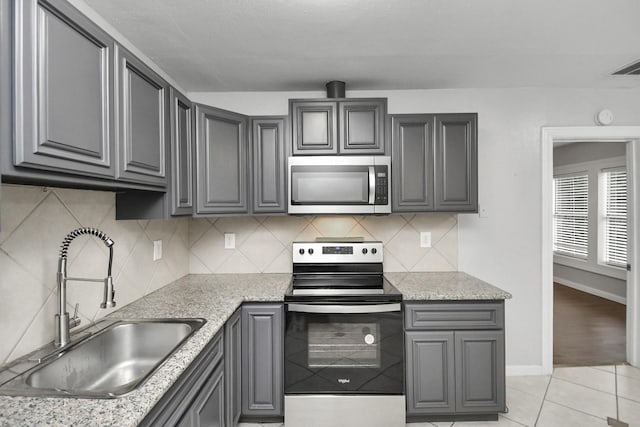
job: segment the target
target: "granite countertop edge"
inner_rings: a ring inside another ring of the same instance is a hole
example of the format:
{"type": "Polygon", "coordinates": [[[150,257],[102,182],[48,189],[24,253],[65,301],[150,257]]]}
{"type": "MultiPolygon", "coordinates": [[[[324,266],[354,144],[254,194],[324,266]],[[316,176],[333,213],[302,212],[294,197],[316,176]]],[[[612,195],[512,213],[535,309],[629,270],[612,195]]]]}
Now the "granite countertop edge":
{"type": "MultiPolygon", "coordinates": [[[[204,318],[208,321],[138,389],[122,397],[114,399],[87,399],[40,397],[18,397],[0,396],[0,427],[21,424],[28,425],[36,422],[54,425],[71,426],[90,425],[115,427],[137,426],[204,348],[216,335],[235,311],[243,302],[282,302],[291,281],[291,274],[194,274],[185,276],[109,314],[109,318],[119,319],[162,318],[204,318]]],[[[385,273],[386,279],[401,292],[405,301],[438,300],[497,300],[511,298],[511,294],[465,273],[458,272],[426,273],[391,273],[385,273]]]]}

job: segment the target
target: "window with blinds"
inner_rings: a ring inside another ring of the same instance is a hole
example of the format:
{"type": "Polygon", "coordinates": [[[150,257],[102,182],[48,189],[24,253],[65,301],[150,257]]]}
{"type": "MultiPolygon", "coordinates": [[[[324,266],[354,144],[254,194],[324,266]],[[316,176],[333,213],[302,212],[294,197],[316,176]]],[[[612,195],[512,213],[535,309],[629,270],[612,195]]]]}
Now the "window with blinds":
{"type": "Polygon", "coordinates": [[[602,174],[604,179],[604,205],[602,222],[604,227],[604,262],[609,265],[626,268],[627,262],[627,175],[625,170],[616,169],[614,170],[604,170],[602,174]]]}
{"type": "Polygon", "coordinates": [[[589,236],[588,229],[588,176],[586,173],[577,175],[554,177],[553,232],[553,249],[554,253],[582,259],[586,259],[588,255],[588,240],[589,236]]]}

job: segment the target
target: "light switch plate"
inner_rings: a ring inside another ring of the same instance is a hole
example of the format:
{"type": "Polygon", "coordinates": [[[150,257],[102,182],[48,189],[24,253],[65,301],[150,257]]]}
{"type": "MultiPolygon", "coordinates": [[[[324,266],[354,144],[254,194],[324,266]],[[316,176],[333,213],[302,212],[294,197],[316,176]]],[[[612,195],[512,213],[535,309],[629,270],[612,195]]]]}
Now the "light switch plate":
{"type": "Polygon", "coordinates": [[[224,233],[224,244],[225,249],[234,249],[235,247],[235,233],[224,233]]]}
{"type": "Polygon", "coordinates": [[[431,247],[431,232],[420,232],[420,246],[423,247],[431,247]]]}
{"type": "Polygon", "coordinates": [[[155,240],[153,243],[153,261],[156,261],[162,259],[162,240],[155,240]]]}

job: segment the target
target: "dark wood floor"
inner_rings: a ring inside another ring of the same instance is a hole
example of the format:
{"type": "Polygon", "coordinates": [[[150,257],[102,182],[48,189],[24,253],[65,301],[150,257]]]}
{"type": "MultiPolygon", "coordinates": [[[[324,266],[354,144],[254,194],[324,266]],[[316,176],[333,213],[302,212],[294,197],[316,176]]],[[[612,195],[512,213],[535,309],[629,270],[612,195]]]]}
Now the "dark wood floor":
{"type": "Polygon", "coordinates": [[[554,366],[591,366],[626,362],[626,306],[618,303],[554,283],[554,366]]]}

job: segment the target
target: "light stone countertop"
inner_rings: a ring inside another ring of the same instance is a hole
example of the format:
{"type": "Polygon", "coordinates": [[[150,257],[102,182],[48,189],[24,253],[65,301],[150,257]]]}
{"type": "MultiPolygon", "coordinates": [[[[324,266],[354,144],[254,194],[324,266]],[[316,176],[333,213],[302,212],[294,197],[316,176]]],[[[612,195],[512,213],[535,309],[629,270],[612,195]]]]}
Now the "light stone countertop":
{"type": "Polygon", "coordinates": [[[119,427],[136,426],[145,416],[220,329],[226,321],[244,301],[282,301],[291,280],[290,274],[225,274],[221,275],[188,275],[112,313],[108,318],[187,318],[202,317],[208,321],[190,339],[154,373],[142,387],[123,397],[112,399],[41,398],[0,396],[0,426],[61,426],[96,427],[100,426],[119,427]]]}
{"type": "MultiPolygon", "coordinates": [[[[0,426],[98,426],[121,427],[136,426],[145,416],[220,329],[237,308],[245,301],[256,302],[282,301],[291,281],[291,274],[221,274],[217,275],[188,275],[112,313],[109,318],[133,319],[140,318],[205,318],[208,322],[198,331],[148,379],[142,387],[125,396],[114,399],[96,399],[16,397],[0,396],[0,426]]],[[[454,272],[438,273],[386,273],[385,277],[402,293],[404,300],[483,300],[512,298],[509,293],[464,273],[454,272]]]]}
{"type": "Polygon", "coordinates": [[[459,272],[419,272],[415,273],[385,273],[386,279],[403,294],[403,301],[422,300],[491,300],[510,299],[513,295],[503,290],[465,273],[459,272]]]}

